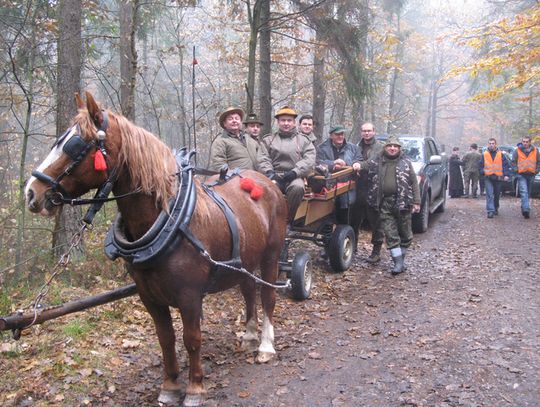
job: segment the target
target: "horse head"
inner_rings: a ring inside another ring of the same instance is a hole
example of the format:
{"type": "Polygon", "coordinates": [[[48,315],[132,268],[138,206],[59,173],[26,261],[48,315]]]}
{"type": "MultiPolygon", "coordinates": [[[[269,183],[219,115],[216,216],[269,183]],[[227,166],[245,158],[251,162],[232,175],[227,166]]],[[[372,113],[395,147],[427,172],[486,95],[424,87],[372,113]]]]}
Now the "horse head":
{"type": "Polygon", "coordinates": [[[78,110],[77,116],[73,119],[72,124],[55,142],[45,160],[32,172],[32,176],[27,183],[25,191],[26,203],[30,211],[47,216],[53,216],[59,207],[67,200],[77,198],[92,189],[97,188],[107,180],[108,174],[107,167],[112,168],[111,158],[107,157],[105,162],[103,153],[114,149],[107,130],[108,124],[108,113],[101,110],[91,94],[86,92],[86,105],[78,93],[75,98],[78,110]]]}

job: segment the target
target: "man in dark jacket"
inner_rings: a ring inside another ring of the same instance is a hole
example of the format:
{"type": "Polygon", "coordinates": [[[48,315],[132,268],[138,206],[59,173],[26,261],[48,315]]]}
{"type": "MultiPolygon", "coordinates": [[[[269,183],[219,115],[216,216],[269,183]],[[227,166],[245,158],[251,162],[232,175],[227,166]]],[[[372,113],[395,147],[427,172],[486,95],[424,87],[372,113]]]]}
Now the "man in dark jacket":
{"type": "Polygon", "coordinates": [[[380,214],[380,222],[386,241],[387,247],[390,251],[394,264],[391,273],[398,274],[404,271],[404,263],[405,255],[412,241],[413,237],[411,222],[412,213],[419,212],[421,199],[417,177],[411,162],[402,154],[400,140],[396,137],[392,136],[387,139],[382,153],[370,160],[361,163],[362,171],[367,173],[367,194],[366,198],[368,205],[380,214]]]}
{"type": "MultiPolygon", "coordinates": [[[[359,229],[366,218],[371,230],[371,234],[372,252],[366,261],[370,263],[376,263],[380,261],[380,252],[384,239],[384,235],[380,227],[379,216],[378,212],[369,207],[366,200],[367,186],[367,173],[360,172],[356,187],[356,199],[355,204],[352,210],[352,220],[351,225],[355,231],[356,237],[358,242],[359,229]]],[[[367,122],[361,125],[361,138],[358,144],[358,149],[361,159],[366,162],[381,154],[385,144],[375,138],[376,134],[374,124],[367,122]]]]}
{"type": "MultiPolygon", "coordinates": [[[[342,126],[335,126],[331,128],[329,138],[317,147],[317,164],[325,166],[330,172],[335,172],[347,167],[351,167],[356,171],[360,170],[360,158],[357,146],[345,140],[345,128],[342,126]]],[[[349,209],[353,204],[356,198],[356,191],[353,189],[346,194],[340,195],[336,201],[336,216],[338,223],[345,224],[349,224],[349,209]]]]}
{"type": "Polygon", "coordinates": [[[494,215],[498,215],[499,204],[499,200],[501,193],[501,184],[503,180],[506,181],[509,179],[509,164],[505,154],[504,154],[498,149],[496,139],[491,137],[488,141],[488,145],[487,149],[483,154],[480,161],[479,166],[480,173],[484,175],[487,217],[491,219],[494,215]]]}
{"type": "Polygon", "coordinates": [[[518,188],[521,200],[521,210],[524,218],[529,219],[530,217],[530,208],[529,197],[531,190],[532,183],[535,177],[540,171],[540,158],[538,149],[533,145],[531,143],[531,138],[528,136],[524,136],[513,152],[512,157],[512,163],[516,171],[516,177],[518,184],[518,188]]]}

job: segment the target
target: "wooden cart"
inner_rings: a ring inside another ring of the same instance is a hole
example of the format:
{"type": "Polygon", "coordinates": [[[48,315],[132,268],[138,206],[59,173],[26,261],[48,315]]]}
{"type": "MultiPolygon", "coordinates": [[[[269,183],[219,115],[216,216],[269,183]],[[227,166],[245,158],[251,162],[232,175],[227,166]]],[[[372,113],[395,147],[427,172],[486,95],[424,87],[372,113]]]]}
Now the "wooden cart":
{"type": "Polygon", "coordinates": [[[315,175],[308,179],[306,191],[304,198],[296,213],[293,224],[287,234],[286,240],[280,263],[280,270],[287,273],[287,277],[290,279],[293,298],[301,300],[309,297],[312,284],[311,257],[307,251],[303,250],[299,251],[290,260],[289,247],[292,241],[299,239],[313,242],[317,245],[323,247],[331,267],[336,272],[346,271],[351,265],[356,244],[354,230],[350,225],[337,223],[335,214],[336,200],[339,196],[346,194],[355,189],[354,173],[351,167],[347,168],[331,174],[327,176],[315,175]]]}

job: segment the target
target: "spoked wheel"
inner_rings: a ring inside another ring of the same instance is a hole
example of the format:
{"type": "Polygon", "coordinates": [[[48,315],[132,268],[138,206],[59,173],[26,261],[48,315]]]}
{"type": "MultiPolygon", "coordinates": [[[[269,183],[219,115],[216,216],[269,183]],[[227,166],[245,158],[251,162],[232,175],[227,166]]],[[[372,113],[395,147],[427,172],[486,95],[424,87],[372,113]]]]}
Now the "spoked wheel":
{"type": "Polygon", "coordinates": [[[348,269],[352,263],[354,252],[354,248],[356,244],[354,231],[351,226],[340,224],[337,225],[330,238],[327,250],[330,264],[332,268],[335,272],[342,272],[348,269]]]}
{"type": "Polygon", "coordinates": [[[297,300],[303,300],[309,298],[312,284],[311,256],[306,252],[301,251],[296,254],[292,262],[290,279],[291,281],[291,293],[293,298],[297,300]]]}

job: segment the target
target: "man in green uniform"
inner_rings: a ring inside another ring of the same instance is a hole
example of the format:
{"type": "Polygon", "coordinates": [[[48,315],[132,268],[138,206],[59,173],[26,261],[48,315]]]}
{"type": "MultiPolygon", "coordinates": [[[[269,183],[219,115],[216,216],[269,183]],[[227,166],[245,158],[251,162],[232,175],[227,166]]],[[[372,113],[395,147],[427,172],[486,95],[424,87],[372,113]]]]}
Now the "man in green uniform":
{"type": "Polygon", "coordinates": [[[479,167],[482,156],[478,151],[478,144],[472,143],[468,151],[461,160],[463,164],[463,184],[465,184],[465,191],[464,198],[468,198],[470,195],[474,198],[478,198],[478,182],[480,179],[480,171],[479,167]]]}
{"type": "Polygon", "coordinates": [[[412,212],[419,212],[421,199],[418,181],[412,163],[402,154],[400,140],[396,136],[391,136],[387,139],[382,153],[370,160],[361,163],[362,171],[367,171],[367,194],[366,198],[368,205],[379,213],[381,227],[384,233],[387,247],[390,251],[394,264],[391,273],[395,275],[404,271],[404,260],[406,252],[412,241],[413,237],[411,222],[412,212]]]}
{"type": "Polygon", "coordinates": [[[219,171],[222,167],[226,165],[231,169],[235,168],[257,170],[257,157],[259,148],[259,144],[251,137],[246,135],[242,129],[242,121],[244,114],[243,110],[239,108],[231,107],[223,112],[219,118],[219,123],[223,130],[221,134],[217,136],[212,144],[210,154],[209,164],[208,169],[215,171],[219,171]]]}
{"type": "Polygon", "coordinates": [[[315,147],[308,137],[297,132],[295,119],[297,115],[293,108],[286,106],[277,111],[275,116],[279,131],[263,136],[258,158],[258,169],[278,184],[286,196],[289,208],[289,222],[292,222],[304,195],[304,178],[312,173],[315,165],[316,155],[315,147]]]}

